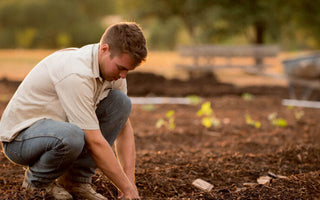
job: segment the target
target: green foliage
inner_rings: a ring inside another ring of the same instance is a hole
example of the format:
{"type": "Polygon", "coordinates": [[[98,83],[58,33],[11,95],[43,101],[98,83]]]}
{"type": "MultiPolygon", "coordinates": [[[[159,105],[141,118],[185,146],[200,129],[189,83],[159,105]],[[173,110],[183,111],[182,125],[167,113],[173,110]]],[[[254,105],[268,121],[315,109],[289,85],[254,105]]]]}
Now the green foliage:
{"type": "Polygon", "coordinates": [[[150,26],[149,31],[148,46],[150,49],[167,50],[175,48],[178,34],[179,21],[177,19],[173,18],[166,21],[165,22],[158,20],[154,20],[154,23],[150,26]]]}
{"type": "Polygon", "coordinates": [[[296,121],[301,121],[301,119],[302,119],[304,115],[304,111],[302,109],[294,107],[295,106],[288,106],[287,108],[290,110],[294,111],[293,112],[294,117],[296,121]]]}
{"type": "Polygon", "coordinates": [[[196,95],[190,95],[186,97],[190,100],[191,104],[198,104],[202,102],[202,101],[201,97],[200,97],[196,95]]]}
{"type": "Polygon", "coordinates": [[[246,101],[250,101],[254,99],[255,98],[254,95],[253,95],[249,93],[243,93],[242,95],[242,99],[246,101]]]}
{"type": "Polygon", "coordinates": [[[249,114],[246,114],[245,117],[246,124],[252,126],[256,128],[260,128],[261,127],[261,123],[262,122],[258,121],[253,120],[249,114]]]}
{"type": "Polygon", "coordinates": [[[152,104],[145,104],[141,106],[141,109],[144,111],[154,111],[155,110],[155,106],[152,104]]]}
{"type": "Polygon", "coordinates": [[[16,47],[29,48],[39,47],[44,48],[58,48],[66,46],[81,46],[85,44],[97,42],[106,27],[101,26],[103,17],[110,15],[118,15],[125,21],[136,21],[142,25],[147,37],[149,49],[165,50],[172,49],[181,44],[200,43],[228,44],[277,43],[283,49],[318,49],[320,45],[320,0],[294,0],[285,2],[274,0],[240,0],[236,1],[231,0],[134,0],[52,0],[1,0],[0,5],[0,48],[12,48],[16,47]]]}
{"type": "Polygon", "coordinates": [[[71,38],[70,34],[64,33],[58,33],[58,35],[56,37],[56,43],[59,48],[67,47],[70,46],[71,42],[71,38]]]}
{"type": "Polygon", "coordinates": [[[109,0],[70,0],[66,1],[62,0],[43,0],[39,1],[35,0],[8,0],[0,3],[0,48],[16,47],[29,48],[39,47],[44,48],[59,48],[69,46],[81,46],[90,43],[98,42],[101,35],[105,27],[101,27],[101,20],[103,16],[113,13],[113,1],[109,0]]]}
{"type": "Polygon", "coordinates": [[[209,128],[213,126],[216,127],[220,125],[220,121],[215,115],[211,107],[211,103],[210,102],[206,102],[201,105],[201,109],[197,112],[197,116],[202,117],[201,122],[201,124],[207,128],[209,128]]]}
{"type": "Polygon", "coordinates": [[[26,29],[16,33],[16,40],[15,38],[18,47],[26,48],[30,48],[34,42],[37,31],[36,29],[32,28],[26,28],[26,29]]]}
{"type": "Polygon", "coordinates": [[[295,120],[300,121],[304,115],[304,112],[301,110],[294,110],[294,114],[295,120]]]}
{"type": "Polygon", "coordinates": [[[165,127],[170,130],[174,130],[175,128],[176,127],[174,114],[175,114],[174,110],[169,110],[166,114],[164,118],[162,118],[158,119],[155,126],[157,127],[155,128],[160,128],[164,126],[165,127]]]}
{"type": "Polygon", "coordinates": [[[201,107],[201,108],[197,113],[198,116],[204,116],[202,115],[209,116],[213,113],[212,107],[211,109],[211,104],[210,102],[206,102],[202,104],[201,107]]]}
{"type": "Polygon", "coordinates": [[[281,118],[277,118],[277,113],[272,113],[268,115],[268,118],[269,120],[273,126],[282,127],[287,127],[287,123],[285,119],[281,118]]]}
{"type": "MultiPolygon", "coordinates": [[[[179,19],[180,23],[178,27],[180,31],[186,31],[189,35],[190,41],[183,41],[183,44],[194,43],[236,43],[240,44],[257,43],[275,43],[282,45],[282,49],[286,49],[294,47],[303,48],[319,48],[320,42],[320,28],[318,25],[320,22],[320,0],[308,1],[294,0],[285,2],[276,0],[256,0],[252,1],[248,0],[240,0],[236,1],[232,0],[152,0],[148,1],[142,0],[118,0],[122,12],[126,17],[136,19],[139,21],[150,21],[159,20],[163,22],[157,24],[157,30],[165,31],[168,28],[167,23],[173,19],[179,19]],[[242,38],[236,40],[233,38],[242,38]]],[[[159,41],[166,41],[165,34],[158,34],[159,41]]],[[[151,48],[158,48],[157,44],[153,43],[151,48]]],[[[175,45],[169,44],[170,48],[175,45]]],[[[181,39],[174,42],[181,42],[181,39]]],[[[151,30],[148,28],[153,33],[155,29],[151,30]]]]}

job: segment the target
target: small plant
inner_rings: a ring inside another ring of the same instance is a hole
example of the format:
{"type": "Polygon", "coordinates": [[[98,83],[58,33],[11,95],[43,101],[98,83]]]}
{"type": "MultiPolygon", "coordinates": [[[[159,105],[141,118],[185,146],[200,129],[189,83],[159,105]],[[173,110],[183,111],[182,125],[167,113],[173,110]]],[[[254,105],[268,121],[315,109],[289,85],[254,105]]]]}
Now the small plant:
{"type": "Polygon", "coordinates": [[[254,99],[255,98],[254,95],[253,95],[249,93],[243,93],[242,95],[242,99],[246,101],[250,101],[254,99]]]}
{"type": "Polygon", "coordinates": [[[203,116],[202,121],[201,119],[201,124],[206,127],[209,128],[212,126],[216,127],[220,125],[220,120],[217,118],[216,117],[211,107],[211,103],[210,102],[206,102],[201,105],[201,109],[197,112],[197,114],[199,117],[203,116]]]}
{"type": "Polygon", "coordinates": [[[293,110],[294,117],[296,121],[300,121],[304,115],[304,111],[294,107],[295,106],[290,106],[286,107],[290,110],[293,110]]]}
{"type": "Polygon", "coordinates": [[[143,111],[154,111],[155,110],[155,106],[152,104],[144,104],[146,105],[142,105],[141,108],[143,111]]]}
{"type": "Polygon", "coordinates": [[[175,111],[173,110],[169,110],[166,114],[164,118],[161,118],[157,120],[156,124],[156,128],[161,128],[163,126],[170,130],[174,130],[176,126],[174,117],[175,111]]]}
{"type": "Polygon", "coordinates": [[[287,123],[285,119],[281,118],[277,118],[277,113],[272,113],[268,115],[268,118],[271,123],[273,126],[282,127],[286,127],[287,125],[287,123]]]}
{"type": "Polygon", "coordinates": [[[186,97],[189,99],[189,100],[191,104],[197,104],[201,103],[202,100],[201,97],[200,97],[196,95],[190,95],[186,97]]]}
{"type": "Polygon", "coordinates": [[[256,128],[260,128],[261,127],[261,123],[262,122],[258,121],[253,120],[249,114],[246,114],[245,117],[246,124],[252,126],[256,128]]]}
{"type": "Polygon", "coordinates": [[[300,110],[294,110],[294,114],[295,118],[296,121],[300,121],[304,115],[304,111],[300,110]]]}

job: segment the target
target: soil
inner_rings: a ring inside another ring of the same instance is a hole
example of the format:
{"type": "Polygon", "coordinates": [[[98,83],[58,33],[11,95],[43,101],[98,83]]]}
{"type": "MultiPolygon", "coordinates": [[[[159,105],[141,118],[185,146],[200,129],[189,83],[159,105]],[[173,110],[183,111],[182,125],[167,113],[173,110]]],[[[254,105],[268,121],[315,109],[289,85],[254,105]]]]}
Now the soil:
{"type": "MultiPolygon", "coordinates": [[[[239,87],[229,84],[218,82],[214,76],[200,77],[188,81],[174,80],[169,80],[157,75],[142,73],[128,74],[128,84],[129,96],[160,96],[183,97],[189,95],[197,95],[202,97],[202,102],[210,102],[216,118],[220,120],[220,126],[207,128],[201,124],[201,118],[196,113],[201,108],[201,104],[184,105],[174,104],[166,104],[146,106],[140,105],[133,105],[131,121],[135,131],[136,149],[136,183],[142,199],[320,199],[320,140],[319,133],[320,127],[319,120],[320,110],[309,108],[290,108],[281,104],[281,100],[288,97],[288,88],[278,86],[261,86],[239,87]],[[175,111],[174,120],[176,127],[172,130],[166,127],[156,128],[155,123],[161,118],[165,119],[166,113],[171,110],[175,111]],[[213,190],[205,191],[192,186],[192,182],[199,178],[213,185],[213,190]],[[277,113],[277,117],[285,119],[287,124],[283,127],[273,125],[267,117],[272,113],[277,113]],[[261,123],[261,127],[257,128],[245,122],[245,114],[249,114],[252,119],[261,123]],[[271,179],[266,184],[258,184],[257,178],[268,175],[271,179]],[[246,99],[242,96],[245,92],[251,94],[252,99],[246,99]],[[298,113],[304,113],[300,119],[294,116],[298,113]]],[[[41,191],[28,192],[21,188],[25,167],[13,164],[1,152],[0,157],[0,199],[54,199],[41,191]]],[[[110,199],[117,199],[117,190],[101,172],[97,171],[93,179],[93,186],[101,193],[110,199]]],[[[19,83],[6,80],[1,80],[0,85],[0,96],[5,97],[11,97],[19,83]]],[[[8,98],[1,98],[0,109],[1,114],[8,101],[8,98]]]]}

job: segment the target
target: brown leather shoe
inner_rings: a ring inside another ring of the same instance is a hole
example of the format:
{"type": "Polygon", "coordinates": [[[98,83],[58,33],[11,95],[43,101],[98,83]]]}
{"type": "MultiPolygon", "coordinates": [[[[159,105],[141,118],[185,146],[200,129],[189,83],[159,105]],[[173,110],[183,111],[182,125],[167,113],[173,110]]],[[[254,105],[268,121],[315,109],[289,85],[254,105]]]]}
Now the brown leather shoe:
{"type": "Polygon", "coordinates": [[[89,200],[108,200],[107,198],[102,195],[98,193],[93,189],[91,184],[89,183],[72,182],[62,178],[60,180],[59,178],[59,183],[70,193],[76,198],[82,199],[80,198],[85,198],[89,200]]]}
{"type": "Polygon", "coordinates": [[[51,184],[46,187],[43,187],[39,188],[35,187],[29,183],[25,180],[24,179],[22,186],[24,188],[27,190],[34,191],[32,190],[39,189],[44,189],[48,194],[52,196],[57,200],[72,200],[73,198],[70,193],[66,191],[63,187],[56,182],[51,183],[51,184]]]}

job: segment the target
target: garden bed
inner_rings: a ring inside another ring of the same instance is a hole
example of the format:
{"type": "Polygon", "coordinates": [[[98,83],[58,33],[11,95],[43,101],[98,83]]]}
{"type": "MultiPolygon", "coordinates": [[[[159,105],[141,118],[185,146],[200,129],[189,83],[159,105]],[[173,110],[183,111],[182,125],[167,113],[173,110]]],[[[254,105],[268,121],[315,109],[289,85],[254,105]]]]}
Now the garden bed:
{"type": "MultiPolygon", "coordinates": [[[[189,81],[167,80],[156,75],[138,73],[128,77],[129,96],[169,96],[182,97],[193,94],[203,97],[199,104],[185,105],[133,105],[131,119],[135,132],[137,154],[136,169],[136,183],[142,199],[315,199],[320,198],[320,140],[319,133],[320,127],[319,120],[320,110],[307,108],[291,108],[281,105],[281,100],[289,95],[287,88],[276,86],[262,86],[241,88],[228,84],[218,82],[213,77],[205,79],[201,78],[189,81]],[[220,121],[220,126],[205,127],[202,123],[203,116],[196,115],[204,102],[210,102],[216,119],[220,121]],[[174,111],[174,130],[164,126],[157,129],[156,125],[159,119],[166,119],[167,111],[174,111]],[[198,178],[202,179],[213,185],[213,189],[208,192],[199,189],[193,186],[192,182],[198,178]],[[281,175],[280,178],[273,178],[265,184],[258,184],[257,179],[262,176],[267,176],[271,174],[281,175]],[[281,126],[268,119],[272,113],[276,113],[277,118],[285,120],[286,124],[281,126]],[[246,115],[250,117],[252,121],[260,123],[260,127],[256,127],[246,119],[246,115]],[[248,98],[242,94],[250,94],[248,98]]],[[[53,199],[42,191],[27,192],[20,187],[25,173],[23,167],[11,163],[0,153],[1,166],[0,171],[0,199],[53,199]]],[[[110,199],[116,198],[116,189],[98,170],[93,179],[94,188],[110,199]]],[[[1,97],[11,96],[18,84],[8,81],[0,81],[1,97]]],[[[0,110],[1,114],[7,102],[2,100],[0,110]]]]}

